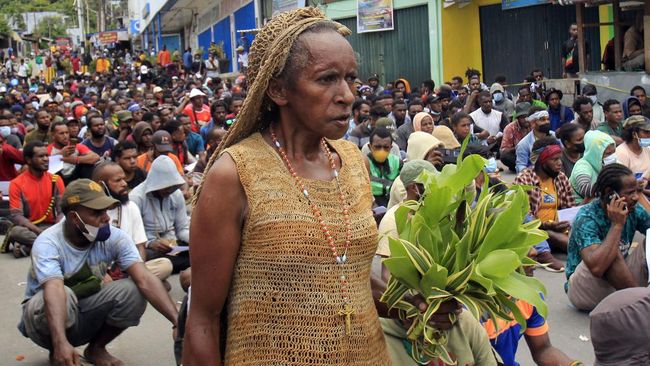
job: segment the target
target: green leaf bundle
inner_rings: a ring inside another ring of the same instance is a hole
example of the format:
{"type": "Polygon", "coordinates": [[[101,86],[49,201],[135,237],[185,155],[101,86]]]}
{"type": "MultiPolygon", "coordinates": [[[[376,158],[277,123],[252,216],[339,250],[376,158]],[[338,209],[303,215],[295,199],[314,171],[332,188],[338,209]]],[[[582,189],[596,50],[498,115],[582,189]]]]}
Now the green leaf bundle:
{"type": "Polygon", "coordinates": [[[383,262],[392,275],[382,299],[390,308],[398,309],[401,319],[409,319],[413,322],[406,335],[412,344],[412,358],[418,362],[424,363],[437,358],[448,364],[455,364],[446,348],[447,334],[428,323],[443,302],[455,300],[464,305],[476,319],[511,320],[511,314],[525,328],[526,321],[515,304],[515,298],[535,305],[540,314],[546,317],[547,307],[541,295],[547,293],[541,281],[523,274],[523,266],[536,264],[527,255],[531,247],[548,238],[547,234],[539,228],[539,220],[523,223],[530,206],[525,187],[515,186],[500,195],[489,192],[486,179],[478,199],[472,187],[478,174],[483,174],[484,159],[476,155],[470,155],[456,165],[446,165],[438,175],[424,172],[417,180],[425,186],[425,192],[420,202],[406,201],[395,213],[398,237],[389,237],[391,256],[383,262]],[[422,313],[405,298],[420,294],[429,307],[422,313]]]}

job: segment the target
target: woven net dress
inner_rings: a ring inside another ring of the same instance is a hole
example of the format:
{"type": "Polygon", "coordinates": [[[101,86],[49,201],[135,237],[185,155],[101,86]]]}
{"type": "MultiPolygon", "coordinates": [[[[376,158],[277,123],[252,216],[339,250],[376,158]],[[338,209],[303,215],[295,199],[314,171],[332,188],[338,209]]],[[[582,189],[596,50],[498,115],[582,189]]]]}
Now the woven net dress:
{"type": "MultiPolygon", "coordinates": [[[[377,231],[371,212],[371,195],[368,176],[357,148],[346,141],[329,141],[330,145],[340,156],[342,163],[339,180],[350,207],[352,233],[346,272],[350,294],[356,314],[352,317],[351,334],[346,334],[345,319],[338,314],[342,304],[339,279],[340,271],[307,201],[297,188],[284,163],[274,149],[265,142],[261,134],[257,133],[224,151],[234,159],[247,199],[248,211],[243,230],[241,247],[234,271],[228,303],[228,324],[225,360],[228,365],[389,365],[390,361],[372,297],[369,278],[371,262],[377,246],[377,231]]],[[[303,179],[313,201],[319,208],[339,247],[345,236],[345,229],[335,180],[323,181],[303,179]]]]}

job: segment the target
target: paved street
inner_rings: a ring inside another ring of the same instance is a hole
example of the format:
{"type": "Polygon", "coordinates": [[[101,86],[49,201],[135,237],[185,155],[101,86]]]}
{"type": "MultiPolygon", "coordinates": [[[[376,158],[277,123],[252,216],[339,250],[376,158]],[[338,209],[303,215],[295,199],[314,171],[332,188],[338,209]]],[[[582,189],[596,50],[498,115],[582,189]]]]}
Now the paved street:
{"type": "MultiPolygon", "coordinates": [[[[20,334],[16,328],[20,313],[20,303],[23,297],[25,276],[29,266],[29,260],[25,258],[17,260],[10,254],[0,255],[0,274],[4,291],[0,306],[0,365],[5,366],[15,365],[30,366],[47,365],[47,352],[39,348],[20,334]],[[23,361],[17,361],[16,356],[24,356],[23,361]]],[[[128,330],[109,346],[110,351],[130,365],[174,365],[171,338],[171,328],[165,319],[149,306],[139,326],[128,330]]],[[[562,288],[564,275],[551,273],[537,269],[536,274],[548,287],[548,301],[551,314],[549,318],[552,342],[571,356],[579,359],[590,365],[593,361],[592,343],[580,341],[579,335],[589,336],[587,315],[579,313],[570,307],[562,288]]],[[[519,361],[522,366],[534,365],[522,340],[519,361]]],[[[170,281],[174,287],[172,293],[174,300],[182,300],[183,292],[178,285],[178,279],[175,275],[170,281]]]]}

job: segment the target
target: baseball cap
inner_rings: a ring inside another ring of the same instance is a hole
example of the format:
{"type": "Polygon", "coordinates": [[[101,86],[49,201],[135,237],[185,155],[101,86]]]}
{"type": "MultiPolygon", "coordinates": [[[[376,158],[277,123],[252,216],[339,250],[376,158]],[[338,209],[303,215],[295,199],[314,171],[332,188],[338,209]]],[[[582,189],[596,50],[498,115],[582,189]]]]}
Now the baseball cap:
{"type": "Polygon", "coordinates": [[[140,73],[143,74],[148,74],[148,70],[149,71],[147,66],[146,65],[142,65],[140,68],[140,73]]]}
{"type": "Polygon", "coordinates": [[[157,151],[163,153],[169,152],[173,152],[173,149],[171,145],[172,139],[170,134],[166,131],[162,130],[157,130],[153,135],[153,143],[157,151]]]}
{"type": "Polygon", "coordinates": [[[101,210],[108,209],[117,204],[119,204],[119,201],[107,195],[101,186],[97,183],[89,179],[79,179],[70,183],[66,188],[62,198],[62,207],[65,208],[72,206],[78,205],[95,210],[101,210]]]}
{"type": "Polygon", "coordinates": [[[515,109],[515,118],[517,118],[521,116],[528,116],[531,105],[530,103],[526,102],[521,102],[516,104],[515,109]]]}
{"type": "Polygon", "coordinates": [[[422,171],[436,172],[435,166],[428,161],[420,159],[415,159],[407,162],[403,166],[399,176],[404,186],[407,186],[415,181],[418,176],[422,173],[422,171]]]}
{"type": "Polygon", "coordinates": [[[637,127],[641,129],[646,131],[650,131],[650,124],[644,116],[637,115],[629,117],[625,120],[623,126],[624,128],[637,127]]]}
{"type": "Polygon", "coordinates": [[[204,93],[200,90],[196,88],[193,88],[190,93],[189,96],[190,100],[191,99],[195,97],[200,96],[202,97],[205,96],[205,93],[204,93]]]}
{"type": "Polygon", "coordinates": [[[124,121],[131,120],[133,119],[132,114],[130,111],[126,110],[123,110],[116,113],[118,120],[123,122],[124,121]]]}
{"type": "Polygon", "coordinates": [[[502,85],[496,82],[492,84],[489,91],[491,93],[489,94],[493,94],[497,91],[504,93],[504,89],[502,85]]]}

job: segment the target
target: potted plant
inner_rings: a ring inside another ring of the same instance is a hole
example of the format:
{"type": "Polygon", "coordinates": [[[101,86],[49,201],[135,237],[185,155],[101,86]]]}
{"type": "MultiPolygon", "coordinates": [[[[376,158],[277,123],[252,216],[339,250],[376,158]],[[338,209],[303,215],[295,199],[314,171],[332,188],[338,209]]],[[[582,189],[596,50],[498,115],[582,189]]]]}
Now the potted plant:
{"type": "Polygon", "coordinates": [[[534,305],[544,317],[547,313],[547,307],[541,295],[546,291],[541,281],[523,274],[523,266],[537,264],[527,257],[530,247],[548,238],[546,233],[538,229],[540,220],[523,223],[529,208],[528,197],[524,187],[516,186],[502,194],[489,193],[487,178],[478,198],[473,189],[465,189],[473,186],[475,177],[483,172],[485,160],[476,154],[462,159],[460,154],[456,165],[447,164],[439,174],[423,173],[417,180],[425,186],[425,192],[420,202],[408,201],[396,211],[395,216],[399,237],[389,237],[391,256],[383,262],[392,275],[381,299],[391,308],[398,309],[401,318],[413,321],[406,334],[412,345],[412,358],[420,363],[438,359],[448,364],[455,364],[446,348],[447,334],[429,324],[430,319],[443,302],[455,300],[464,305],[476,319],[511,319],[510,313],[524,328],[526,323],[512,298],[520,299],[534,305]],[[404,298],[413,295],[421,295],[429,306],[423,314],[404,298]]]}
{"type": "Polygon", "coordinates": [[[215,55],[219,63],[219,70],[223,73],[229,70],[230,63],[230,59],[226,58],[224,47],[224,42],[220,41],[219,43],[212,43],[209,48],[209,53],[215,55]]]}

